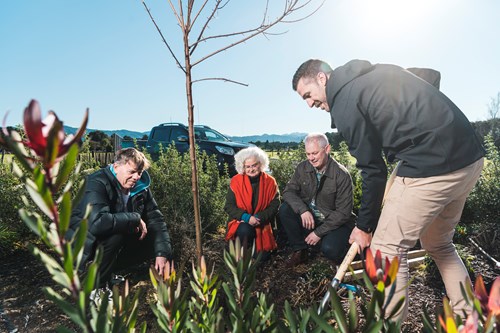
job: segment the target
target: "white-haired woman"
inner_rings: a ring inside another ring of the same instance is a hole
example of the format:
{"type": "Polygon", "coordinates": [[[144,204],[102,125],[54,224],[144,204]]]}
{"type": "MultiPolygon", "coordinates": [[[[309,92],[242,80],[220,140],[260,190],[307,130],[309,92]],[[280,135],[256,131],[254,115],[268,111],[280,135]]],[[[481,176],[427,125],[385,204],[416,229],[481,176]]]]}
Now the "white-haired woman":
{"type": "Polygon", "coordinates": [[[255,240],[255,247],[257,252],[268,252],[274,250],[277,246],[270,223],[276,216],[280,203],[278,186],[275,179],[265,172],[269,164],[269,159],[266,153],[258,147],[249,147],[238,152],[235,156],[235,164],[238,174],[232,177],[226,199],[225,210],[229,214],[229,219],[226,236],[226,241],[238,237],[246,246],[252,246],[255,240]]]}

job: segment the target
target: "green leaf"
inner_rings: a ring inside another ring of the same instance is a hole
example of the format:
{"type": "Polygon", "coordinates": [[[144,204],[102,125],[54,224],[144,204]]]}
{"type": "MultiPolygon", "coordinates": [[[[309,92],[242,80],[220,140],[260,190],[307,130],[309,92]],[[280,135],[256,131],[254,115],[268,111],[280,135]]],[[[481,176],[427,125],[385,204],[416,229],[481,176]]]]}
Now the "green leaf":
{"type": "Polygon", "coordinates": [[[53,194],[47,185],[47,180],[46,175],[39,166],[34,169],[33,176],[33,180],[37,187],[37,191],[42,197],[44,201],[48,208],[52,211],[55,205],[54,206],[54,201],[52,196],[53,194]]]}
{"type": "Polygon", "coordinates": [[[337,321],[340,331],[344,332],[348,332],[348,326],[344,311],[342,305],[338,296],[336,292],[333,288],[329,287],[330,294],[332,307],[336,321],[337,321]]]}
{"type": "Polygon", "coordinates": [[[84,294],[88,296],[95,287],[95,284],[97,275],[97,271],[98,265],[93,262],[88,266],[87,271],[87,272],[83,281],[83,288],[84,294]]]}
{"type": "Polygon", "coordinates": [[[73,280],[73,278],[75,274],[74,269],[74,265],[73,254],[71,244],[68,242],[64,244],[64,251],[63,264],[64,270],[69,280],[73,280]]]}
{"type": "Polygon", "coordinates": [[[313,309],[309,309],[309,313],[314,321],[323,331],[328,332],[334,332],[333,328],[324,318],[319,316],[313,309]]]}
{"type": "Polygon", "coordinates": [[[59,190],[68,180],[72,170],[74,169],[77,159],[79,149],[78,144],[74,143],[70,148],[63,162],[56,179],[55,184],[55,192],[58,192],[59,190]]]}
{"type": "Polygon", "coordinates": [[[73,207],[77,207],[78,203],[80,202],[83,197],[85,193],[85,187],[86,189],[85,183],[86,185],[86,179],[82,179],[84,180],[81,180],[78,186],[78,190],[73,199],[72,205],[73,207]]]}
{"type": "Polygon", "coordinates": [[[426,332],[434,332],[434,326],[431,319],[426,307],[424,306],[423,305],[423,309],[422,318],[423,326],[426,332]]]}
{"type": "Polygon", "coordinates": [[[36,205],[40,208],[42,212],[46,215],[47,215],[52,221],[54,217],[52,212],[48,206],[47,206],[46,202],[42,196],[38,191],[38,186],[29,179],[27,179],[26,184],[26,188],[30,196],[36,205]]]}
{"type": "Polygon", "coordinates": [[[63,312],[69,316],[72,321],[82,328],[86,328],[86,320],[80,316],[80,311],[70,303],[68,302],[60,295],[51,288],[47,287],[42,289],[47,297],[55,303],[63,312]]]}
{"type": "Polygon", "coordinates": [[[19,210],[19,214],[21,218],[29,228],[30,230],[34,232],[37,236],[42,238],[42,235],[46,235],[46,229],[40,216],[39,216],[27,211],[23,208],[19,210]]]}
{"type": "MultiPolygon", "coordinates": [[[[87,237],[87,233],[88,225],[87,219],[82,219],[78,228],[73,236],[72,243],[73,241],[73,251],[78,257],[83,248],[87,237]]],[[[80,256],[77,262],[79,268],[80,265],[80,256]]]]}
{"type": "Polygon", "coordinates": [[[60,211],[59,220],[59,225],[58,230],[60,238],[64,237],[69,227],[72,210],[71,199],[71,192],[67,192],[63,194],[63,195],[61,203],[59,206],[60,211]]]}
{"type": "Polygon", "coordinates": [[[27,153],[25,148],[23,144],[19,142],[23,140],[17,131],[11,131],[9,136],[5,136],[4,138],[9,149],[14,155],[25,170],[29,170],[31,172],[33,168],[31,164],[26,157],[27,153]]]}
{"type": "Polygon", "coordinates": [[[396,314],[401,308],[403,305],[405,301],[405,297],[403,295],[398,301],[394,307],[391,311],[388,317],[386,318],[393,318],[396,314]]]}
{"type": "Polygon", "coordinates": [[[49,131],[48,135],[46,139],[47,144],[45,150],[44,163],[52,165],[55,161],[59,153],[59,149],[61,141],[59,138],[59,133],[62,128],[62,123],[59,121],[55,121],[49,131]]]}
{"type": "Polygon", "coordinates": [[[349,293],[349,311],[348,315],[349,319],[349,332],[354,332],[356,331],[358,326],[359,318],[356,307],[356,303],[355,303],[353,294],[350,290],[349,293]]]}
{"type": "Polygon", "coordinates": [[[382,331],[383,323],[384,325],[383,319],[371,324],[364,332],[367,333],[378,333],[382,331]]]}
{"type": "Polygon", "coordinates": [[[108,299],[107,297],[103,297],[99,308],[98,309],[96,324],[96,332],[110,332],[110,328],[108,322],[108,316],[107,311],[108,299]]]}

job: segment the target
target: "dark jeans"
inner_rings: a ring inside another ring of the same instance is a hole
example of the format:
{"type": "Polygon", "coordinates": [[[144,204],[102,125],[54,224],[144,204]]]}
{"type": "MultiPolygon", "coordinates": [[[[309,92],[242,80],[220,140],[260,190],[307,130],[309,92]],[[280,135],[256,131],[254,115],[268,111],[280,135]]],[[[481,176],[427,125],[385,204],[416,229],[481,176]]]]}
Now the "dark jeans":
{"type": "MultiPolygon", "coordinates": [[[[236,232],[236,237],[240,238],[240,240],[243,246],[248,247],[252,247],[256,236],[255,228],[247,223],[240,223],[236,232]]],[[[261,259],[262,263],[263,261],[267,261],[270,257],[270,252],[264,251],[262,251],[261,259]]],[[[258,254],[256,251],[254,255],[255,258],[258,254]]]]}
{"type": "Polygon", "coordinates": [[[148,233],[146,237],[140,242],[138,238],[140,234],[136,233],[134,234],[116,234],[106,237],[97,239],[98,245],[101,249],[103,256],[98,271],[99,280],[97,284],[98,288],[104,287],[111,280],[111,276],[113,272],[143,263],[147,260],[154,257],[153,237],[148,233]]]}
{"type": "MultiPolygon", "coordinates": [[[[295,251],[309,248],[305,241],[304,241],[308,234],[314,230],[306,230],[302,225],[302,220],[300,214],[295,213],[289,205],[285,202],[279,207],[279,214],[282,227],[284,228],[287,235],[289,244],[294,252],[295,251]]],[[[348,242],[352,229],[345,225],[343,225],[338,228],[329,232],[323,236],[320,242],[320,246],[322,254],[329,259],[334,261],[336,264],[340,264],[348,250],[349,246],[348,242]]]]}
{"type": "Polygon", "coordinates": [[[246,247],[252,247],[256,236],[256,233],[254,227],[247,223],[240,223],[238,226],[236,233],[236,238],[237,236],[240,240],[242,245],[246,247]]]}

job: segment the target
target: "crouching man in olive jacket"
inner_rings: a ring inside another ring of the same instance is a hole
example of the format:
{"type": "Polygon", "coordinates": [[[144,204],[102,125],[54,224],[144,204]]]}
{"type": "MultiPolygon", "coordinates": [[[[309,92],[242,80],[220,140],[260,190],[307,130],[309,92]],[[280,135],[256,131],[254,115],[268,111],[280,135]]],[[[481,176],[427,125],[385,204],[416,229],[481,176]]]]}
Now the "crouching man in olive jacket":
{"type": "Polygon", "coordinates": [[[93,259],[97,246],[101,247],[103,256],[98,272],[99,278],[97,288],[103,288],[110,282],[111,276],[116,269],[128,267],[133,264],[143,262],[147,259],[155,257],[155,267],[159,274],[163,274],[165,263],[171,259],[172,252],[170,239],[165,220],[156,203],[149,188],[150,178],[146,171],[150,163],[143,154],[134,148],[126,148],[117,152],[114,163],[88,176],[86,184],[85,194],[72,214],[70,232],[77,229],[88,205],[92,208],[88,220],[88,227],[87,240],[85,244],[81,270],[93,259]]]}

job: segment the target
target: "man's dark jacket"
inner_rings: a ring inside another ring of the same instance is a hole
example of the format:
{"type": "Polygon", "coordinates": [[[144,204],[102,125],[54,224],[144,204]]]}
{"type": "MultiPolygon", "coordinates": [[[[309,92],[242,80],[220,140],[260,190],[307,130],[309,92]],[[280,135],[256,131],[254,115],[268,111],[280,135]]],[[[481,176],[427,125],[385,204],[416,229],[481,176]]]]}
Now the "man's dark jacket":
{"type": "Polygon", "coordinates": [[[331,72],[326,88],[327,98],[332,119],[332,128],[336,127],[348,143],[351,154],[357,159],[357,165],[363,175],[362,196],[357,225],[361,230],[369,232],[376,228],[387,177],[387,170],[381,152],[384,151],[389,162],[400,160],[401,164],[397,172],[397,176],[417,178],[441,175],[455,171],[471,164],[484,156],[484,150],[469,121],[459,108],[438,89],[439,76],[426,77],[420,78],[412,73],[420,74],[414,69],[409,71],[395,65],[381,64],[373,65],[367,61],[353,60],[331,72]],[[437,77],[437,87],[432,84],[437,77]]]}
{"type": "Polygon", "coordinates": [[[99,239],[115,234],[133,234],[140,223],[141,218],[146,224],[149,236],[153,236],[154,250],[155,256],[161,256],[170,259],[171,255],[171,243],[165,220],[156,203],[149,188],[150,180],[148,173],[144,171],[140,179],[132,190],[126,208],[123,201],[120,184],[111,170],[112,166],[108,166],[88,176],[84,196],[72,214],[70,228],[70,232],[76,230],[85,212],[86,207],[90,204],[91,210],[88,220],[88,227],[87,240],[85,245],[82,263],[92,258],[99,239]]]}
{"type": "Polygon", "coordinates": [[[319,224],[314,231],[318,237],[322,237],[331,231],[345,224],[354,228],[353,199],[353,195],[352,180],[349,173],[346,168],[336,162],[333,158],[329,157],[325,171],[320,180],[319,187],[317,185],[316,170],[308,160],[299,163],[293,176],[287,184],[282,197],[285,202],[299,215],[307,211],[312,211],[308,205],[314,197],[317,209],[325,216],[323,223],[319,224]]]}

